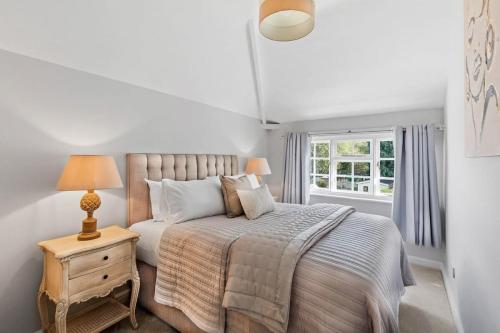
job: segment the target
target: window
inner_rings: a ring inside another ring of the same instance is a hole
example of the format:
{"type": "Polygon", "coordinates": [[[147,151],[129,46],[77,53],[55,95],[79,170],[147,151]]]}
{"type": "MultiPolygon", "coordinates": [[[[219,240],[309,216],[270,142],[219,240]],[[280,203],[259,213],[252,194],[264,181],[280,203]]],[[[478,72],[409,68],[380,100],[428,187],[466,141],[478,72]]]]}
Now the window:
{"type": "Polygon", "coordinates": [[[310,179],[312,192],[329,191],[362,195],[388,196],[392,195],[394,180],[394,150],[392,133],[381,133],[377,134],[366,134],[362,136],[352,135],[325,137],[312,137],[311,152],[310,179]]]}

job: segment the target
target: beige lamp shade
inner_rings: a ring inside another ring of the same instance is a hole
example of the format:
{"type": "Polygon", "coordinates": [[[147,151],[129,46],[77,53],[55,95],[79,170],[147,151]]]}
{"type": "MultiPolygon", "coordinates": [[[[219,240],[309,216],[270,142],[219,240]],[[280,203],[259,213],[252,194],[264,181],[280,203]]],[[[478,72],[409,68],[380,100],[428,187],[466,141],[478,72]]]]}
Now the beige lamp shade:
{"type": "Polygon", "coordinates": [[[71,155],[68,161],[57,184],[57,189],[61,191],[88,190],[119,188],[124,187],[113,157],[109,156],[93,155],[71,155]]]}
{"type": "Polygon", "coordinates": [[[277,41],[291,41],[299,39],[308,35],[314,29],[315,21],[315,5],[314,0],[261,0],[260,7],[260,13],[259,28],[262,35],[269,39],[277,41]]]}
{"type": "Polygon", "coordinates": [[[268,175],[272,173],[270,169],[266,158],[251,158],[249,159],[248,159],[246,168],[245,172],[248,174],[252,174],[252,173],[258,176],[268,175]]]}

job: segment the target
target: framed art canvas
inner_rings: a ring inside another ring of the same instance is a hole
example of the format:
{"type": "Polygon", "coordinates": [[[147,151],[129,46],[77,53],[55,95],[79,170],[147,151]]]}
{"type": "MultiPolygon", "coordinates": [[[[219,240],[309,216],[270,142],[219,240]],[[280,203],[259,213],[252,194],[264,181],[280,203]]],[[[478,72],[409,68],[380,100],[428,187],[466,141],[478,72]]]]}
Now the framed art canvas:
{"type": "Polygon", "coordinates": [[[465,0],[464,14],[465,20],[465,147],[467,157],[500,155],[500,109],[499,105],[500,83],[500,44],[500,0],[465,0]]]}

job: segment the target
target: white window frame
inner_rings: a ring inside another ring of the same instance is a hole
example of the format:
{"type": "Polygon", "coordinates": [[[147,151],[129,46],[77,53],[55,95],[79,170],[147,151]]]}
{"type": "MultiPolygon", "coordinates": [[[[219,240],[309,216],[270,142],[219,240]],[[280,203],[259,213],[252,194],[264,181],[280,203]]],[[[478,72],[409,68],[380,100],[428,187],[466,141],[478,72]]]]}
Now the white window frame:
{"type": "Polygon", "coordinates": [[[394,168],[395,166],[395,148],[394,139],[391,132],[391,137],[384,137],[377,139],[376,152],[377,167],[376,168],[377,172],[377,176],[375,180],[376,192],[375,192],[378,196],[383,197],[391,197],[392,199],[392,194],[388,193],[382,193],[380,190],[380,181],[383,180],[390,180],[395,181],[395,177],[382,177],[380,173],[381,169],[380,166],[380,162],[383,161],[394,161],[394,168]],[[393,141],[394,153],[394,157],[390,158],[382,158],[380,155],[380,142],[384,142],[382,141],[393,141]]]}
{"type": "MultiPolygon", "coordinates": [[[[309,170],[309,177],[313,176],[314,184],[316,176],[325,176],[325,174],[317,174],[315,173],[316,169],[316,161],[319,160],[326,160],[330,161],[330,170],[328,175],[329,179],[329,185],[330,187],[326,189],[322,188],[322,190],[326,190],[330,191],[331,189],[331,141],[328,139],[323,140],[321,139],[317,139],[319,140],[314,140],[314,144],[317,144],[326,143],[330,145],[329,154],[329,156],[325,158],[326,157],[316,157],[316,150],[315,148],[312,152],[312,157],[310,157],[311,160],[313,165],[311,170],[309,170]]],[[[310,144],[313,144],[312,140],[310,144]]]]}
{"type": "MultiPolygon", "coordinates": [[[[359,193],[353,190],[340,190],[336,188],[337,177],[345,176],[352,178],[352,189],[354,189],[354,184],[355,178],[368,178],[373,179],[373,140],[374,139],[360,136],[346,135],[331,137],[330,140],[330,147],[334,148],[333,156],[330,164],[331,172],[330,188],[332,192],[366,195],[370,194],[373,195],[373,182],[371,187],[371,191],[367,193],[359,193]],[[366,155],[337,155],[336,144],[343,141],[370,141],[370,154],[366,155]],[[363,162],[370,163],[370,176],[354,176],[354,163],[363,162]],[[345,162],[352,163],[351,175],[338,175],[336,165],[339,162],[345,162]]],[[[330,154],[332,156],[331,151],[330,154]]]]}
{"type": "MultiPolygon", "coordinates": [[[[329,177],[330,183],[328,189],[311,186],[311,194],[323,194],[344,196],[367,199],[392,200],[392,194],[380,193],[380,180],[394,180],[394,177],[381,177],[380,172],[380,162],[384,160],[394,160],[394,158],[380,158],[380,141],[394,140],[392,132],[346,134],[326,136],[312,136],[311,143],[330,143],[330,172],[329,177]],[[337,181],[337,176],[342,177],[343,175],[337,175],[337,170],[336,166],[337,162],[370,162],[370,176],[354,176],[354,164],[352,164],[351,175],[344,176],[352,178],[352,190],[340,190],[336,189],[337,181]],[[369,155],[341,156],[337,156],[337,143],[344,140],[355,141],[370,141],[371,150],[369,155]],[[371,182],[370,191],[365,193],[354,191],[354,184],[355,178],[370,178],[371,182]]],[[[313,170],[310,170],[310,176],[316,177],[315,170],[315,161],[312,162],[313,170]]],[[[315,159],[326,159],[324,158],[314,158],[315,159]]]]}

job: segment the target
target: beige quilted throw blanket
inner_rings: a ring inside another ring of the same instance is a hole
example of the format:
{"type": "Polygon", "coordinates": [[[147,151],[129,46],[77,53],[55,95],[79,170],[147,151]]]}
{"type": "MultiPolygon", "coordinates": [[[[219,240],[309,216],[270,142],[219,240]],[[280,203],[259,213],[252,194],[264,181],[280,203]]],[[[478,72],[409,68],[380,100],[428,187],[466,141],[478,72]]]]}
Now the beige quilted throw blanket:
{"type": "Polygon", "coordinates": [[[286,332],[288,324],[290,308],[290,299],[293,277],[297,263],[303,254],[322,237],[333,229],[355,210],[351,207],[334,205],[318,205],[305,208],[285,219],[274,219],[261,229],[245,233],[230,247],[229,264],[223,306],[228,309],[234,310],[243,313],[266,326],[274,332],[286,332]]]}
{"type": "Polygon", "coordinates": [[[348,215],[353,212],[353,208],[336,205],[314,205],[312,206],[289,206],[285,209],[279,209],[252,221],[228,219],[201,219],[167,227],[163,235],[160,246],[155,295],[155,301],[181,310],[200,328],[209,333],[224,333],[225,321],[225,307],[234,309],[262,322],[271,329],[278,332],[287,331],[291,284],[296,264],[302,254],[324,235],[333,229],[348,215]]]}

